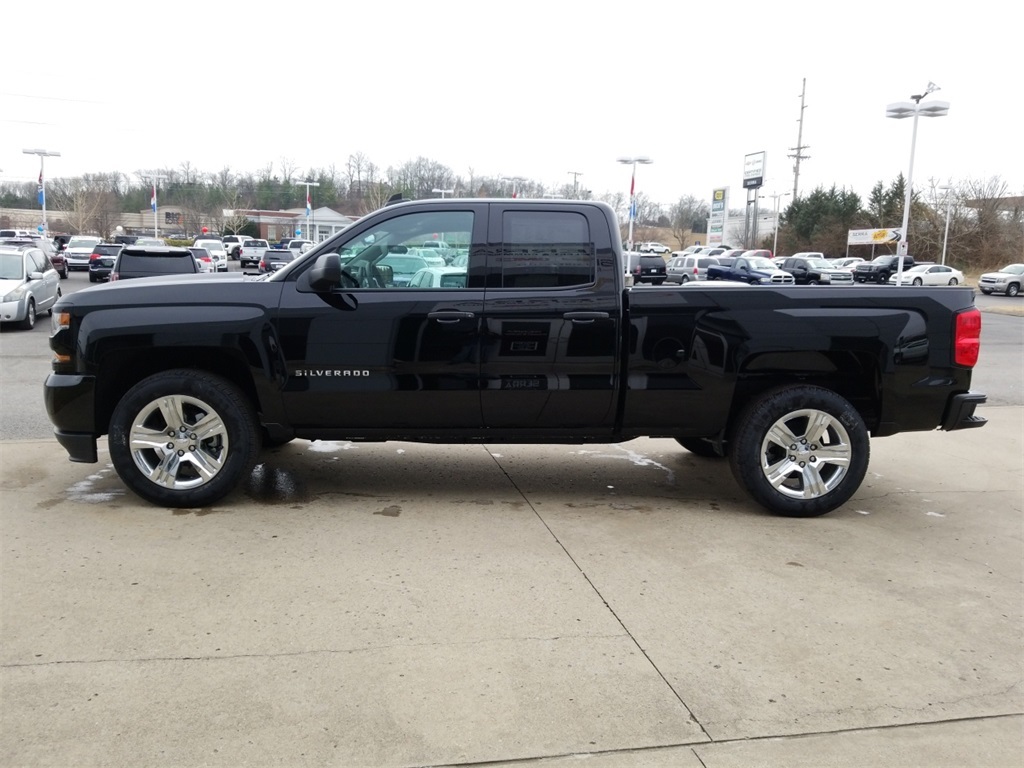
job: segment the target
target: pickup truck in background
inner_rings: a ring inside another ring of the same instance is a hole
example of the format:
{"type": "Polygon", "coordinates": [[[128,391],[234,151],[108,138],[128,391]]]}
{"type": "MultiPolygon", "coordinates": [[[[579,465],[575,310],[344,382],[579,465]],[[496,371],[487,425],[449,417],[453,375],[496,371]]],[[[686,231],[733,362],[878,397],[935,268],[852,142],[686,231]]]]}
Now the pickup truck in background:
{"type": "MultiPolygon", "coordinates": [[[[889,277],[897,272],[899,256],[895,255],[880,255],[869,261],[858,262],[854,267],[853,274],[855,281],[863,283],[871,282],[883,285],[887,284],[889,277]]],[[[912,256],[906,255],[903,266],[904,271],[914,266],[916,262],[912,256]]]]}
{"type": "Polygon", "coordinates": [[[820,253],[799,253],[784,259],[779,265],[780,269],[793,275],[796,285],[852,285],[854,281],[852,272],[836,267],[820,253]]]}
{"type": "Polygon", "coordinates": [[[958,430],[986,423],[974,411],[986,398],[969,387],[979,348],[981,318],[970,288],[867,287],[840,291],[831,288],[696,282],[670,289],[626,288],[619,223],[612,207],[599,201],[446,199],[396,203],[371,213],[269,276],[183,276],[112,283],[62,297],[55,306],[50,345],[55,355],[43,395],[58,440],[75,462],[97,462],[97,439],[106,434],[114,470],[131,490],[157,506],[197,508],[214,504],[247,478],[262,449],[298,438],[321,440],[513,443],[617,443],[640,437],[671,438],[697,456],[726,459],[739,483],[755,501],[775,513],[797,517],[819,516],[845,503],[858,490],[868,468],[869,440],[905,431],[958,430]],[[394,259],[438,231],[469,247],[465,278],[396,284],[394,259]]]}
{"type": "Polygon", "coordinates": [[[249,239],[248,235],[226,235],[221,238],[225,252],[230,260],[238,260],[241,247],[245,240],[249,239]]]}
{"type": "Polygon", "coordinates": [[[243,269],[248,266],[258,266],[262,260],[266,250],[270,247],[267,240],[251,238],[247,238],[243,242],[239,251],[239,257],[240,265],[243,269]]]}
{"type": "Polygon", "coordinates": [[[749,256],[729,257],[721,255],[715,257],[720,263],[708,265],[706,271],[706,281],[724,280],[746,283],[752,285],[795,285],[795,279],[793,275],[778,268],[769,258],[760,256],[749,256]]]}

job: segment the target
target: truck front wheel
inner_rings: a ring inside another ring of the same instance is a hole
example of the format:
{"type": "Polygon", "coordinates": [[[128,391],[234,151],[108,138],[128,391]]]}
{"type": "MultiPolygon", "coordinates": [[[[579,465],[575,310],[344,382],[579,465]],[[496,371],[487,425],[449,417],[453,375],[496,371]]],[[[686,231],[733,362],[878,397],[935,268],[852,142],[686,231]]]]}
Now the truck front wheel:
{"type": "Polygon", "coordinates": [[[156,505],[175,508],[208,506],[229,493],[253,466],[261,443],[253,409],[239,389],[226,379],[201,371],[178,369],[152,375],[131,388],[118,403],[112,416],[108,440],[112,460],[119,477],[138,495],[156,505]]]}
{"type": "Polygon", "coordinates": [[[729,452],[732,471],[737,480],[753,499],[774,513],[791,517],[810,517],[822,515],[845,503],[858,489],[866,473],[870,449],[867,429],[860,415],[850,403],[832,391],[817,386],[789,386],[769,391],[753,402],[741,415],[729,452]]]}

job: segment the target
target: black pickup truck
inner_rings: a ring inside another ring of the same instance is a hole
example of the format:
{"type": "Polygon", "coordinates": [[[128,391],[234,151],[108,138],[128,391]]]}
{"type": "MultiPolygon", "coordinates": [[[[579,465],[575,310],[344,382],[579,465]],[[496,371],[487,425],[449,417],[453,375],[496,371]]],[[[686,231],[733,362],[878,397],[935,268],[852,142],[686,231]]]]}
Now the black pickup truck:
{"type": "Polygon", "coordinates": [[[982,323],[970,288],[826,288],[694,283],[678,287],[625,287],[619,224],[612,209],[601,202],[449,199],[399,203],[376,211],[268,277],[233,274],[149,278],[98,286],[64,297],[55,307],[50,345],[55,356],[43,395],[58,440],[76,462],[97,462],[97,439],[106,433],[115,470],[132,490],[153,503],[174,508],[207,506],[233,490],[256,462],[261,446],[280,445],[294,438],[370,441],[610,443],[646,436],[670,438],[702,457],[727,457],[738,481],[757,502],[775,513],[803,517],[823,514],[846,502],[862,483],[868,464],[870,438],[911,430],[954,430],[986,423],[973,412],[986,397],[969,389],[982,323]],[[433,236],[461,246],[453,265],[428,265],[404,287],[396,287],[396,260],[433,236]]]}

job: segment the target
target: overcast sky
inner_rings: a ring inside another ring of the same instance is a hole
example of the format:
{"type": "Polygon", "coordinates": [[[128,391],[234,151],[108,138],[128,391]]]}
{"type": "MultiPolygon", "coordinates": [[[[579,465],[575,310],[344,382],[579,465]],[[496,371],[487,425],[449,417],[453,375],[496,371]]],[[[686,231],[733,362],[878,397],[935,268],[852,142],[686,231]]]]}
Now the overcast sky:
{"type": "Polygon", "coordinates": [[[1003,178],[1012,194],[1024,194],[1024,164],[1019,11],[1015,3],[984,0],[961,4],[866,0],[855,2],[564,2],[559,0],[306,3],[133,2],[57,0],[6,7],[4,52],[6,76],[0,88],[0,180],[35,180],[40,160],[21,151],[38,147],[62,153],[45,161],[47,178],[116,170],[179,169],[184,161],[201,171],[253,172],[284,160],[301,169],[335,166],[342,171],[349,155],[360,152],[383,170],[421,156],[449,166],[458,176],[523,176],[554,188],[574,180],[597,195],[629,189],[630,168],[615,162],[621,156],[647,155],[654,163],[637,168],[637,190],[664,204],[689,194],[710,199],[712,188],[728,185],[733,203],[741,200],[744,155],[767,152],[764,193],[792,191],[802,79],[806,86],[800,192],[835,184],[866,197],[872,186],[909,170],[912,120],[886,120],[884,107],[936,84],[942,89],[927,98],[951,102],[949,116],[919,120],[914,185],[1003,178]]]}

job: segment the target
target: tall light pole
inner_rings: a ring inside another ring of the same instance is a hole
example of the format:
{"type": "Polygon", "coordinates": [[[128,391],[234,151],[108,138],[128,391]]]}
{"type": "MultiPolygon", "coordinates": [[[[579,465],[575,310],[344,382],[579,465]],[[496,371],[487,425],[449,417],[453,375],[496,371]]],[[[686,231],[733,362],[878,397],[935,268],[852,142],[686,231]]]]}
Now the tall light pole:
{"type": "Polygon", "coordinates": [[[783,193],[774,193],[763,197],[770,197],[774,199],[774,220],[773,218],[774,236],[772,254],[773,257],[777,256],[778,229],[779,207],[780,206],[779,199],[785,196],[789,196],[791,192],[787,192],[783,193]]]}
{"type": "Polygon", "coordinates": [[[508,181],[512,182],[512,198],[518,198],[518,184],[525,180],[521,177],[499,177],[499,181],[503,182],[508,181]]]}
{"type": "Polygon", "coordinates": [[[157,212],[158,208],[157,199],[157,180],[165,180],[169,178],[168,176],[154,173],[138,173],[142,178],[151,180],[152,185],[151,202],[151,207],[154,217],[154,238],[158,238],[158,219],[157,212]]]}
{"type": "Polygon", "coordinates": [[[311,202],[310,187],[317,187],[321,185],[317,182],[309,181],[305,181],[301,182],[298,182],[306,187],[306,225],[305,238],[312,241],[311,224],[312,207],[311,202]]]}
{"type": "Polygon", "coordinates": [[[431,193],[440,194],[442,199],[445,199],[446,195],[454,195],[454,189],[447,189],[433,188],[431,193]]]}
{"type": "Polygon", "coordinates": [[[38,155],[40,159],[40,170],[38,184],[38,201],[41,205],[42,219],[40,233],[45,235],[47,228],[45,196],[45,188],[44,161],[45,157],[60,157],[60,152],[45,150],[47,149],[34,148],[36,149],[23,149],[23,153],[38,155]]]}
{"type": "Polygon", "coordinates": [[[913,117],[913,122],[909,169],[906,184],[906,192],[900,241],[898,247],[897,285],[902,285],[902,276],[905,257],[908,253],[909,229],[909,219],[912,196],[912,184],[918,117],[922,115],[929,117],[945,116],[949,112],[950,102],[934,101],[922,105],[920,100],[940,88],[930,81],[923,94],[910,96],[913,102],[896,102],[886,106],[886,117],[897,119],[913,117]]]}
{"type": "Polygon", "coordinates": [[[950,222],[950,213],[952,198],[952,186],[948,185],[943,185],[938,188],[946,191],[946,203],[947,201],[946,212],[945,231],[944,235],[941,261],[941,265],[945,265],[946,261],[947,248],[950,222]]]}
{"type": "Polygon", "coordinates": [[[633,233],[634,221],[636,212],[635,207],[635,172],[637,164],[651,164],[653,160],[645,156],[638,156],[634,157],[623,157],[617,158],[617,162],[632,166],[632,171],[630,193],[630,202],[628,232],[628,250],[633,251],[633,233]]]}

